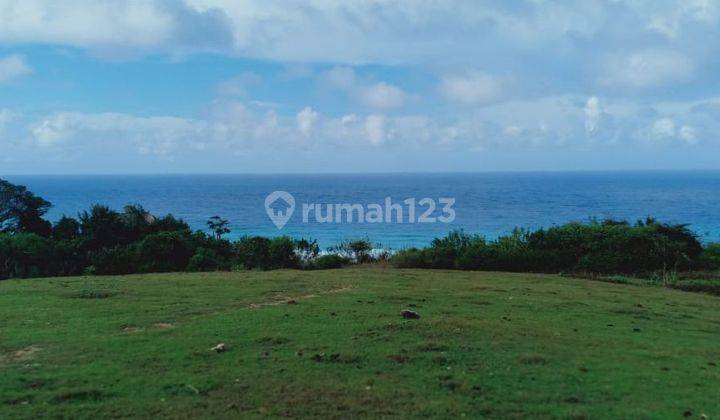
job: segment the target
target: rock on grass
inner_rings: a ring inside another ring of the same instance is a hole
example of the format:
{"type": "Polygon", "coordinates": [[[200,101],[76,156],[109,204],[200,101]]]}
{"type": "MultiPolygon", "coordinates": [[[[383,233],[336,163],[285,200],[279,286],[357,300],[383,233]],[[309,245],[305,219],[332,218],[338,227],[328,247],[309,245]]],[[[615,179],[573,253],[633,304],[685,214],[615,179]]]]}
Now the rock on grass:
{"type": "Polygon", "coordinates": [[[405,319],[418,319],[421,317],[420,316],[417,312],[410,310],[405,309],[407,310],[401,310],[401,316],[405,319]]]}

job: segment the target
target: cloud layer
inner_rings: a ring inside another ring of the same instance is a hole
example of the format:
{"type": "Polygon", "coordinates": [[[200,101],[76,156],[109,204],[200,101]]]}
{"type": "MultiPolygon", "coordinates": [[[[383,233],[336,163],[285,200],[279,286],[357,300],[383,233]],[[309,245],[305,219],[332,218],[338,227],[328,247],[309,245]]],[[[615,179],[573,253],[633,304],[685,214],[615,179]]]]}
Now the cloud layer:
{"type": "MultiPolygon", "coordinates": [[[[285,153],[292,158],[302,153],[313,153],[317,162],[334,160],[326,150],[352,157],[367,153],[401,156],[417,152],[422,162],[449,158],[443,165],[451,168],[453,159],[464,162],[462,169],[472,170],[475,155],[528,159],[544,154],[558,156],[558,168],[566,168],[575,156],[631,152],[647,157],[645,166],[652,165],[654,153],[662,149],[675,156],[712,153],[718,149],[720,126],[720,63],[720,3],[713,0],[522,0],[518,1],[316,0],[65,0],[0,0],[0,88],[9,93],[0,99],[0,152],[2,161],[28,162],[27,156],[50,160],[77,161],[100,158],[127,163],[138,157],[159,162],[185,162],[197,158],[216,159],[229,167],[235,157],[285,153]],[[84,85],[82,64],[124,65],[138,75],[157,61],[187,68],[184,80],[160,93],[168,96],[166,110],[147,105],[144,81],[136,79],[121,88],[105,92],[111,100],[93,102],[90,93],[105,81],[84,85]],[[77,80],[55,80],[47,75],[60,70],[49,60],[36,59],[33,48],[53,50],[53,59],[62,62],[64,53],[77,55],[77,80]],[[65,83],[73,88],[58,90],[65,83]]],[[[694,166],[693,157],[686,157],[686,166],[694,166]]],[[[612,166],[616,154],[605,161],[612,166]]]]}

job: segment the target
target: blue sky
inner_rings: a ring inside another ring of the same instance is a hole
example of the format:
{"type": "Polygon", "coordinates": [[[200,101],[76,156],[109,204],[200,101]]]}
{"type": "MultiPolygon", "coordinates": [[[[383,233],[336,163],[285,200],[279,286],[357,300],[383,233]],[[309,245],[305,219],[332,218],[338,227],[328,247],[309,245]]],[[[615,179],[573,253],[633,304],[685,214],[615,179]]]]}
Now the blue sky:
{"type": "Polygon", "coordinates": [[[160,1],[0,0],[0,174],[346,172],[659,169],[720,169],[720,2],[715,0],[444,1],[394,0],[166,0],[160,1]]]}

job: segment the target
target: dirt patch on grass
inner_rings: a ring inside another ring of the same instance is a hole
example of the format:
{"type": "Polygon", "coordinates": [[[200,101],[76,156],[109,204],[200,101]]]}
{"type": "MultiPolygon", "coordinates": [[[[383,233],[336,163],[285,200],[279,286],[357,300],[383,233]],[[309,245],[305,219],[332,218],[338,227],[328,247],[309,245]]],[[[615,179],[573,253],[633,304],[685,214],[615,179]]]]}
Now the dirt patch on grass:
{"type": "Polygon", "coordinates": [[[157,323],[155,323],[154,326],[160,329],[170,329],[175,327],[175,325],[171,323],[161,322],[157,323]]]}
{"type": "Polygon", "coordinates": [[[36,345],[32,345],[18,350],[0,354],[0,362],[18,362],[27,361],[33,359],[35,354],[42,350],[42,348],[36,345]]]}
{"type": "Polygon", "coordinates": [[[319,292],[314,294],[310,294],[292,297],[279,295],[277,296],[276,300],[265,302],[253,303],[248,306],[253,309],[259,308],[265,306],[276,306],[286,304],[297,304],[299,301],[304,300],[315,298],[326,295],[347,292],[351,290],[352,286],[348,285],[340,288],[332,289],[323,292],[319,292]]]}
{"type": "Polygon", "coordinates": [[[121,331],[125,333],[136,333],[142,331],[142,327],[126,325],[125,326],[121,326],[121,331]]]}

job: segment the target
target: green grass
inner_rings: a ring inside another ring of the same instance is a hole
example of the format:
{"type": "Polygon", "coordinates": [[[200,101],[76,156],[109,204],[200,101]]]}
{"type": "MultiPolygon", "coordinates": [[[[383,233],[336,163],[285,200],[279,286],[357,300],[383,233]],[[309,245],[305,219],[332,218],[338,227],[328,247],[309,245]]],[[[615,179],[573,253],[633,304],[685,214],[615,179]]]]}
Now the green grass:
{"type": "Polygon", "coordinates": [[[163,417],[310,416],[333,417],[371,416],[679,418],[683,416],[720,418],[720,301],[717,297],[666,289],[528,274],[358,268],[309,272],[292,271],[140,275],[117,277],[35,279],[0,282],[0,418],[28,417],[163,417]],[[402,309],[416,310],[422,318],[408,321],[399,315],[402,309]],[[209,349],[222,341],[228,350],[220,354],[209,349]]]}

